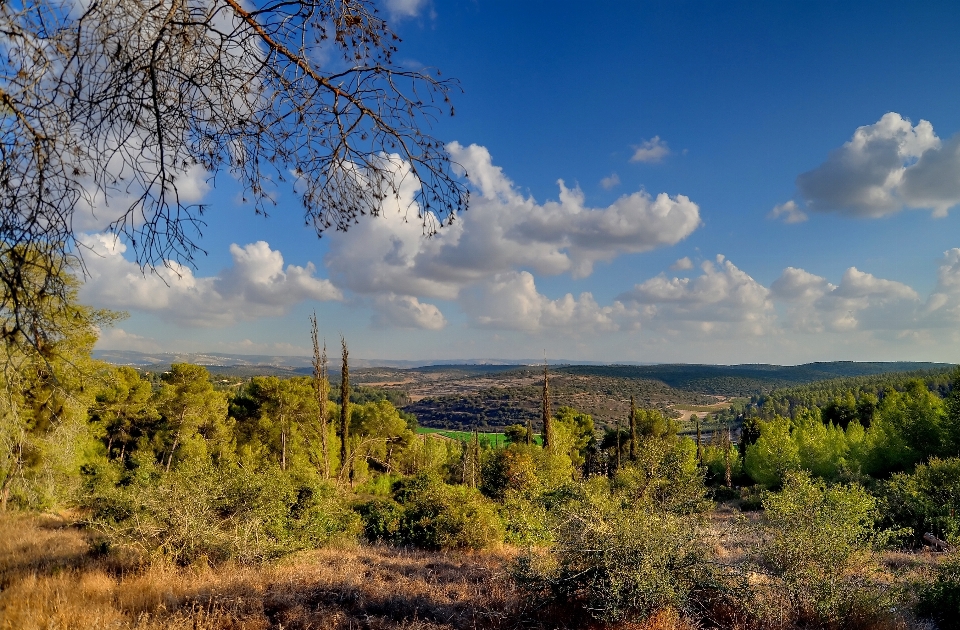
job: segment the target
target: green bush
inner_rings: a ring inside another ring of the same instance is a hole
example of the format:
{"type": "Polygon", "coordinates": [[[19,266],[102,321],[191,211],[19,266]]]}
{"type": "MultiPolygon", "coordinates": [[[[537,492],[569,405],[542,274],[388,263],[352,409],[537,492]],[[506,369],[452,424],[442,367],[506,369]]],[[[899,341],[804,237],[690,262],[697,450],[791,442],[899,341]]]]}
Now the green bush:
{"type": "Polygon", "coordinates": [[[563,607],[573,604],[588,611],[591,616],[606,621],[645,617],[668,605],[681,610],[687,609],[696,592],[716,584],[715,577],[705,561],[706,553],[700,524],[693,518],[653,511],[646,506],[634,507],[622,505],[619,499],[590,494],[580,505],[569,513],[558,531],[555,547],[549,557],[542,558],[529,554],[520,559],[515,575],[519,585],[532,600],[551,600],[563,607]]]}
{"type": "Polygon", "coordinates": [[[666,606],[688,612],[696,601],[701,601],[719,592],[721,583],[710,562],[703,516],[694,507],[707,507],[701,476],[698,502],[692,480],[678,479],[678,488],[671,490],[669,478],[645,477],[649,471],[634,469],[621,471],[616,482],[594,477],[580,485],[578,495],[565,503],[560,515],[552,549],[546,554],[530,552],[520,557],[513,576],[532,608],[552,604],[555,609],[580,611],[598,620],[609,621],[645,618],[666,606]]]}
{"type": "Polygon", "coordinates": [[[859,486],[829,486],[805,472],[788,472],[785,477],[783,490],[778,493],[768,493],[763,500],[762,544],[761,555],[769,571],[780,578],[775,593],[784,599],[789,611],[799,620],[827,626],[841,626],[851,619],[880,615],[889,604],[880,590],[870,583],[870,577],[876,566],[875,550],[886,541],[887,533],[876,530],[875,524],[878,514],[876,500],[859,486]]]}
{"type": "Polygon", "coordinates": [[[477,490],[469,487],[449,485],[430,475],[422,474],[414,477],[401,480],[394,484],[393,499],[377,499],[360,504],[355,508],[362,518],[366,537],[373,541],[384,541],[400,545],[410,545],[428,549],[483,549],[503,542],[504,529],[494,505],[477,490]]]}
{"type": "Polygon", "coordinates": [[[404,520],[404,513],[403,506],[390,498],[377,498],[358,504],[355,508],[362,520],[365,538],[371,542],[392,542],[401,543],[401,530],[404,520]]]}
{"type": "Polygon", "coordinates": [[[934,569],[933,580],[919,585],[918,599],[915,609],[918,616],[936,621],[939,630],[960,630],[960,555],[954,553],[934,569]]]}
{"type": "Polygon", "coordinates": [[[931,532],[939,537],[951,540],[960,539],[960,458],[941,459],[933,458],[926,464],[918,465],[913,474],[897,473],[885,484],[886,516],[893,527],[911,528],[916,543],[920,543],[924,532],[931,532]]]}
{"type": "Polygon", "coordinates": [[[257,561],[324,544],[340,535],[353,536],[358,530],[359,520],[355,513],[345,508],[330,486],[294,480],[273,468],[257,471],[238,469],[224,470],[212,467],[188,466],[169,473],[135,477],[123,485],[110,486],[89,495],[85,504],[90,513],[88,523],[111,546],[132,549],[150,558],[164,558],[182,565],[198,562],[218,563],[232,558],[241,561],[257,561]]]}

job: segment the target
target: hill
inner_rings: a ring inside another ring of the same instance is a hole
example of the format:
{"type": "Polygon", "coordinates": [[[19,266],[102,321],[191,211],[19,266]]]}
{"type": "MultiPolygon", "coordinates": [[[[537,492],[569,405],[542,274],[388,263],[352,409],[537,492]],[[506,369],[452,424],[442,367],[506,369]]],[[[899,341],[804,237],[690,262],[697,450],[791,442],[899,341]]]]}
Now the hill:
{"type": "Polygon", "coordinates": [[[818,362],[794,366],[784,366],[765,364],[721,365],[678,364],[646,365],[642,366],[622,365],[597,366],[579,365],[559,367],[556,372],[594,376],[605,376],[632,379],[657,379],[674,388],[692,392],[732,397],[746,397],[766,393],[775,389],[801,385],[823,380],[899,372],[909,372],[950,368],[951,364],[924,362],[866,362],[839,361],[835,362],[818,362]]]}

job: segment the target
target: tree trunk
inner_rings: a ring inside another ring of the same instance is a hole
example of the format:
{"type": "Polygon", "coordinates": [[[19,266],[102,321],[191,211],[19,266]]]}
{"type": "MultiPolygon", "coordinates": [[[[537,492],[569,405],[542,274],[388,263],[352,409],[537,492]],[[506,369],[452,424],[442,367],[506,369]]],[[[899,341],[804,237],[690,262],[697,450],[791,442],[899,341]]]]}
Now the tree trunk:
{"type": "Polygon", "coordinates": [[[165,470],[165,472],[169,473],[171,466],[172,462],[172,458],[179,443],[180,435],[180,431],[178,430],[173,444],[170,452],[167,459],[165,470]]]}

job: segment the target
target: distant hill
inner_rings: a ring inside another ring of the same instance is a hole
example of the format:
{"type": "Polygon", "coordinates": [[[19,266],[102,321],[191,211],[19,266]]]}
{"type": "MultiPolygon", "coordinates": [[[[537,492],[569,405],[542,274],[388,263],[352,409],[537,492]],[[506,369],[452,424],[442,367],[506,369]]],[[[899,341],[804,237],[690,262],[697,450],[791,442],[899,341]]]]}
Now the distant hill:
{"type": "MultiPolygon", "coordinates": [[[[107,350],[95,350],[93,354],[95,358],[117,365],[126,365],[138,367],[168,367],[173,363],[189,363],[206,366],[235,367],[268,367],[292,370],[311,367],[312,356],[292,355],[256,355],[217,353],[147,353],[135,351],[107,350]]],[[[362,368],[384,367],[399,369],[425,369],[429,371],[467,371],[472,372],[497,371],[538,364],[536,360],[466,359],[444,360],[395,360],[351,358],[351,367],[362,368]]],[[[330,365],[339,369],[339,349],[330,355],[330,365]]]]}
{"type": "Polygon", "coordinates": [[[769,392],[774,389],[799,385],[830,379],[881,374],[896,372],[913,372],[923,370],[942,370],[950,368],[952,364],[925,362],[866,362],[838,361],[834,362],[818,362],[794,366],[783,366],[764,364],[720,365],[678,364],[644,365],[617,365],[599,366],[577,365],[558,367],[556,372],[590,376],[602,376],[633,379],[654,379],[659,380],[674,388],[686,391],[714,395],[746,397],[769,392]]]}
{"type": "MultiPolygon", "coordinates": [[[[941,373],[950,369],[951,364],[924,362],[819,362],[793,366],[762,364],[722,365],[686,364],[630,365],[574,364],[551,360],[553,405],[570,405],[593,415],[599,426],[612,425],[626,415],[632,395],[640,406],[670,409],[676,405],[708,405],[717,403],[717,396],[747,398],[822,381],[898,373],[941,373]]],[[[416,414],[424,427],[497,430],[508,424],[538,420],[542,378],[542,362],[525,363],[493,360],[407,361],[352,359],[352,382],[357,385],[396,391],[409,401],[403,408],[416,414]]],[[[145,353],[126,351],[96,351],[97,358],[116,364],[131,365],[147,371],[165,371],[175,361],[201,364],[220,378],[247,378],[258,375],[289,377],[312,374],[311,357],[206,353],[145,353]]],[[[329,375],[335,388],[339,380],[339,363],[331,362],[329,375]]]]}

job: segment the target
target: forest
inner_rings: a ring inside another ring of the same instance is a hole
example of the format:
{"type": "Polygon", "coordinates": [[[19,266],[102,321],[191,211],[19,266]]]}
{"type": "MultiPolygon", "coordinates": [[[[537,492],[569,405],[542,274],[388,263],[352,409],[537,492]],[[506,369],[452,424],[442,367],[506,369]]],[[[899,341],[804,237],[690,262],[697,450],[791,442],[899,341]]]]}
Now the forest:
{"type": "Polygon", "coordinates": [[[313,323],[314,375],[293,377],[259,376],[230,381],[214,377],[202,366],[178,363],[159,374],[98,362],[90,355],[99,331],[121,316],[76,304],[75,292],[67,309],[52,307],[41,343],[7,335],[0,429],[0,628],[302,627],[439,628],[447,627],[846,628],[958,628],[960,589],[960,369],[847,377],[758,394],[716,414],[711,431],[682,436],[677,419],[632,399],[623,423],[601,427],[589,413],[554,402],[551,375],[545,368],[524,403],[539,412],[505,428],[503,441],[419,431],[417,416],[397,407],[409,402],[396,391],[351,386],[348,343],[338,339],[339,374],[328,374],[327,347],[313,323]]]}

